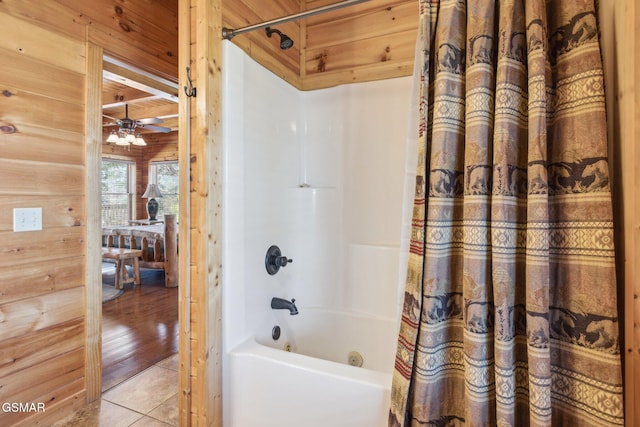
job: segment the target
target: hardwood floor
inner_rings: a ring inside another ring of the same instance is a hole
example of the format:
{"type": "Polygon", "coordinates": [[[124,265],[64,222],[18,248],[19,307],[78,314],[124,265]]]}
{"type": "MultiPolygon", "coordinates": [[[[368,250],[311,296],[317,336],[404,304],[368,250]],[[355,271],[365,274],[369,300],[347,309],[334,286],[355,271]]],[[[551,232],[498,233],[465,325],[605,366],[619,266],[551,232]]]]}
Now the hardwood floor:
{"type": "Polygon", "coordinates": [[[178,352],[178,288],[165,288],[164,283],[164,272],[160,270],[141,269],[142,286],[125,285],[125,293],[117,298],[102,305],[103,312],[102,321],[102,388],[103,392],[119,384],[134,375],[178,352]]]}

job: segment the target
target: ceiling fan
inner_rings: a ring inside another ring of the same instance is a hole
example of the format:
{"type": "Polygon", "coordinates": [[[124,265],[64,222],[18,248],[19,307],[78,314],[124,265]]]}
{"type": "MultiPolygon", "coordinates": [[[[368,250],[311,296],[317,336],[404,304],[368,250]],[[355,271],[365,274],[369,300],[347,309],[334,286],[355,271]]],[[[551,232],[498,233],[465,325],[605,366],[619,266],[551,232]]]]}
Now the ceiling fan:
{"type": "Polygon", "coordinates": [[[136,129],[144,128],[158,132],[167,133],[172,130],[169,128],[155,125],[163,122],[163,120],[157,117],[140,119],[135,120],[128,117],[128,105],[125,103],[125,118],[119,119],[103,114],[103,116],[115,121],[111,123],[104,126],[118,126],[118,130],[112,130],[106,142],[127,146],[131,144],[143,146],[147,144],[138,132],[136,135],[136,129]]]}

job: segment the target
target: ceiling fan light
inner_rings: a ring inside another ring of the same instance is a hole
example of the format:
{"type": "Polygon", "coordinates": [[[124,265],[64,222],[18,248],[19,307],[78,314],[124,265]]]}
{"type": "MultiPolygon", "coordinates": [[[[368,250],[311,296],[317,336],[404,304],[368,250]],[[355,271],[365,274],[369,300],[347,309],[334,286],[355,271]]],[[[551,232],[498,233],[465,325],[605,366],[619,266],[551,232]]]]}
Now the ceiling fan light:
{"type": "Polygon", "coordinates": [[[112,130],[106,141],[108,143],[116,143],[119,139],[119,138],[116,132],[112,130]]]}
{"type": "Polygon", "coordinates": [[[115,121],[111,125],[117,125],[117,129],[112,130],[106,139],[106,143],[114,143],[121,146],[131,146],[129,145],[144,146],[148,145],[141,135],[142,134],[136,132],[136,128],[142,128],[148,126],[149,130],[153,131],[166,133],[171,131],[173,129],[164,127],[151,125],[152,124],[161,123],[164,121],[157,117],[147,118],[136,120],[130,119],[128,115],[128,104],[125,104],[125,117],[120,119],[116,119],[105,114],[102,115],[115,121]]]}
{"type": "Polygon", "coordinates": [[[147,145],[145,141],[141,136],[142,135],[138,134],[133,142],[134,145],[141,146],[145,146],[147,145]]]}

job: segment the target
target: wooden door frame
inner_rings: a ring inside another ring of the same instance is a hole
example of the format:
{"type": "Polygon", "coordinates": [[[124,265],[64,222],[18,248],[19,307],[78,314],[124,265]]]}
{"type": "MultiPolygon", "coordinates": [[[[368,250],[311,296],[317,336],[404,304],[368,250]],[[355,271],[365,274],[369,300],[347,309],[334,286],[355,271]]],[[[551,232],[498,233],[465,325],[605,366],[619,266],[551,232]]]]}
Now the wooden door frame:
{"type": "Polygon", "coordinates": [[[85,326],[85,359],[86,401],[91,402],[100,398],[102,383],[102,293],[101,258],[101,195],[100,176],[102,133],[102,83],[103,49],[91,42],[86,42],[87,57],[85,101],[86,115],[86,151],[85,155],[86,179],[85,206],[86,211],[85,266],[86,289],[85,306],[86,315],[85,326]]]}
{"type": "MultiPolygon", "coordinates": [[[[86,208],[85,269],[86,290],[85,295],[85,357],[86,401],[91,403],[102,396],[102,297],[101,248],[102,244],[101,207],[101,189],[100,176],[102,153],[102,87],[104,64],[105,49],[91,41],[86,41],[87,64],[86,69],[86,95],[85,99],[86,117],[85,157],[86,175],[85,203],[86,208]]],[[[188,314],[190,307],[187,303],[190,285],[188,269],[180,267],[180,271],[186,273],[180,280],[179,313],[180,357],[189,357],[189,347],[182,344],[189,338],[189,319],[188,314]]],[[[189,160],[180,160],[181,202],[181,214],[184,205],[188,202],[189,160]],[[184,203],[182,194],[186,195],[184,203]]],[[[188,244],[189,215],[185,214],[180,224],[183,235],[188,237],[181,240],[181,244],[188,244]]],[[[189,378],[190,364],[179,364],[179,378],[189,378]]],[[[180,398],[186,408],[190,406],[189,393],[180,393],[180,398]]],[[[180,249],[180,257],[188,260],[188,245],[180,249]]],[[[180,116],[185,118],[182,106],[189,103],[180,100],[180,116]]],[[[184,260],[178,262],[184,264],[184,260]]]]}
{"type": "Polygon", "coordinates": [[[608,134],[613,167],[612,179],[615,220],[618,277],[621,281],[618,296],[622,299],[618,305],[623,308],[621,323],[624,334],[623,339],[625,426],[640,426],[640,411],[636,406],[640,393],[640,329],[637,325],[640,321],[640,271],[637,260],[640,249],[640,219],[638,215],[640,204],[636,194],[640,183],[640,175],[635,173],[640,163],[640,151],[636,146],[640,136],[640,111],[638,107],[640,103],[637,87],[640,76],[636,51],[637,41],[640,31],[640,9],[633,0],[613,0],[600,3],[601,43],[605,70],[607,105],[608,134]]]}
{"type": "Polygon", "coordinates": [[[179,392],[179,420],[181,427],[190,425],[222,427],[222,320],[221,316],[222,292],[222,134],[221,130],[222,52],[222,0],[178,0],[179,30],[179,74],[182,88],[188,85],[187,68],[196,90],[196,96],[188,97],[184,90],[180,94],[180,131],[179,135],[180,183],[181,198],[180,203],[180,244],[179,251],[180,311],[179,392]]]}
{"type": "Polygon", "coordinates": [[[86,96],[86,150],[85,154],[86,172],[86,192],[85,199],[86,207],[85,276],[86,284],[85,311],[86,315],[85,328],[85,356],[86,402],[92,402],[100,398],[102,393],[102,273],[101,268],[102,256],[101,252],[102,240],[101,209],[101,186],[100,175],[102,159],[102,142],[103,138],[102,127],[102,88],[105,50],[91,41],[87,41],[86,96]]]}
{"type": "Polygon", "coordinates": [[[616,207],[622,218],[617,227],[621,236],[616,243],[623,245],[620,265],[624,288],[622,293],[624,310],[624,344],[625,380],[624,384],[625,400],[625,426],[640,426],[640,409],[636,406],[640,395],[640,317],[640,268],[637,261],[640,250],[640,201],[637,196],[637,189],[640,185],[640,175],[636,172],[640,161],[640,150],[636,147],[640,137],[640,97],[637,87],[640,77],[640,70],[637,52],[637,41],[640,34],[640,7],[632,0],[613,0],[608,6],[613,9],[611,21],[612,57],[609,61],[611,65],[611,75],[608,82],[613,100],[610,104],[613,111],[609,118],[615,128],[614,143],[616,147],[614,162],[615,168],[614,183],[617,187],[615,194],[616,207]]]}

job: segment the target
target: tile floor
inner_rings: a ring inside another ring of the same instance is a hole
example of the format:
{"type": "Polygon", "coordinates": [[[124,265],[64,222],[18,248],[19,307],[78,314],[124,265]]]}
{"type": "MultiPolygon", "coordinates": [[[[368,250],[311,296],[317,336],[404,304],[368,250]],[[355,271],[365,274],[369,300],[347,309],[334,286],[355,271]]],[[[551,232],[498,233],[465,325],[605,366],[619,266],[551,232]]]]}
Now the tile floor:
{"type": "Polygon", "coordinates": [[[84,407],[71,418],[59,422],[53,427],[125,427],[129,426],[140,427],[153,427],[178,426],[178,354],[174,355],[154,365],[124,382],[103,393],[101,401],[97,401],[84,407]]]}

